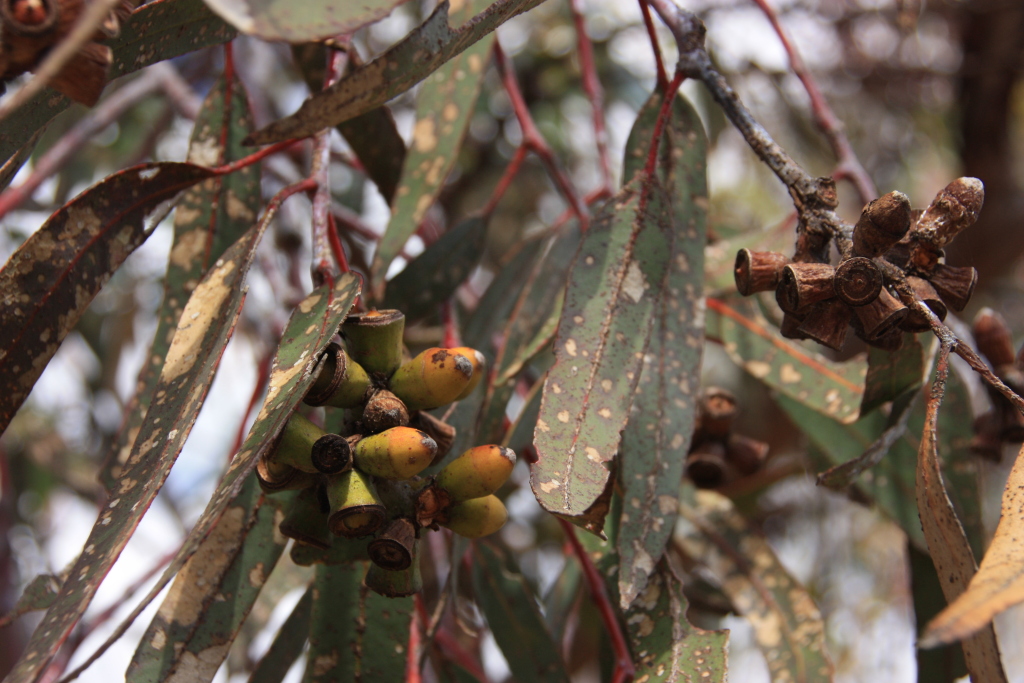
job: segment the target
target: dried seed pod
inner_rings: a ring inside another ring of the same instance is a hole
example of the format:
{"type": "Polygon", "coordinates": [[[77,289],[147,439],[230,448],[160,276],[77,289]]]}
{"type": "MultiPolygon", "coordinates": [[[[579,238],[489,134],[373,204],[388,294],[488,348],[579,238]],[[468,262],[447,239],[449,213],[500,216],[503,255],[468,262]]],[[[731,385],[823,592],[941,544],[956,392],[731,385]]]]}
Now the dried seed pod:
{"type": "Polygon", "coordinates": [[[293,413],[279,435],[275,444],[268,452],[267,461],[277,464],[285,464],[303,471],[316,474],[321,471],[313,464],[311,455],[313,446],[326,432],[306,418],[297,413],[293,413]]]}
{"type": "Polygon", "coordinates": [[[396,310],[382,310],[349,315],[342,327],[342,334],[346,341],[348,353],[367,372],[387,379],[402,363],[402,343],[405,320],[404,314],[396,310]]]}
{"type": "Polygon", "coordinates": [[[92,107],[98,101],[107,82],[108,69],[113,60],[113,54],[109,47],[95,43],[86,43],[50,82],[49,86],[65,95],[74,101],[92,107]]]}
{"type": "Polygon", "coordinates": [[[390,379],[390,389],[404,401],[409,410],[428,410],[446,405],[456,399],[470,383],[473,375],[473,366],[471,361],[463,355],[453,353],[449,350],[435,347],[426,350],[397,369],[390,379]]]}
{"type": "Polygon", "coordinates": [[[304,472],[286,464],[280,464],[269,461],[265,456],[257,459],[256,472],[260,487],[266,493],[273,493],[288,490],[300,490],[315,485],[316,477],[310,473],[304,472]]]}
{"type": "Polygon", "coordinates": [[[386,511],[376,494],[375,488],[367,475],[354,468],[342,474],[329,477],[326,486],[326,490],[331,512],[328,523],[330,531],[335,535],[351,538],[358,538],[372,534],[383,525],[386,519],[386,511]]]}
{"type": "Polygon", "coordinates": [[[804,311],[815,303],[835,295],[833,283],[835,272],[831,265],[818,263],[793,263],[784,267],[776,293],[776,300],[784,312],[793,313],[804,311]]]}
{"type": "Polygon", "coordinates": [[[719,440],[712,440],[699,443],[686,457],[686,476],[699,488],[716,488],[725,483],[729,477],[725,445],[719,440]]]}
{"type": "Polygon", "coordinates": [[[891,353],[899,350],[904,345],[904,334],[902,329],[896,328],[879,337],[868,340],[864,340],[870,345],[891,353]]]}
{"type": "Polygon", "coordinates": [[[808,339],[808,335],[800,330],[801,326],[805,320],[806,314],[800,314],[784,312],[779,331],[782,336],[788,339],[808,339]]]}
{"type": "Polygon", "coordinates": [[[838,351],[843,347],[852,314],[851,310],[839,297],[822,301],[811,308],[798,330],[802,338],[809,338],[823,345],[838,351]]]}
{"type": "Polygon", "coordinates": [[[964,309],[972,296],[977,282],[978,274],[976,269],[972,267],[956,267],[938,263],[927,278],[945,303],[953,310],[959,312],[964,309]]]}
{"type": "Polygon", "coordinates": [[[355,446],[353,451],[355,466],[361,471],[376,477],[392,480],[401,480],[408,479],[418,474],[431,464],[437,450],[437,445],[427,434],[419,430],[406,427],[398,427],[361,439],[355,446]]]}
{"type": "Polygon", "coordinates": [[[310,453],[310,461],[317,471],[324,474],[338,474],[351,468],[353,463],[352,444],[348,438],[334,434],[325,434],[313,443],[310,453]]]}
{"type": "Polygon", "coordinates": [[[388,390],[378,390],[367,402],[362,415],[362,421],[367,433],[373,434],[397,427],[408,425],[410,421],[409,412],[404,402],[388,390]]]}
{"type": "Polygon", "coordinates": [[[413,559],[416,540],[416,531],[413,522],[404,518],[399,518],[393,520],[380,530],[376,538],[368,544],[367,551],[373,563],[388,571],[401,571],[410,567],[413,559]]]}
{"type": "Polygon", "coordinates": [[[884,281],[882,274],[875,264],[869,258],[859,257],[852,257],[841,263],[835,271],[834,286],[836,295],[850,306],[862,306],[868,304],[876,298],[883,287],[884,281]]]}
{"type": "Polygon", "coordinates": [[[309,487],[299,492],[289,508],[284,518],[279,525],[279,530],[284,536],[295,539],[296,542],[324,549],[330,548],[331,539],[328,527],[328,517],[322,509],[318,500],[316,487],[309,487]]]}
{"type": "Polygon", "coordinates": [[[985,307],[978,314],[973,323],[973,331],[978,351],[996,368],[1014,363],[1015,357],[1011,333],[1003,317],[991,308],[985,307]]]}
{"type": "MultiPolygon", "coordinates": [[[[944,320],[948,312],[947,307],[932,285],[927,280],[914,276],[907,276],[907,282],[913,291],[916,298],[926,304],[940,320],[944,320]]],[[[903,330],[909,332],[925,332],[930,331],[931,327],[926,317],[912,308],[908,308],[908,314],[899,327],[903,330]]]]}
{"type": "Polygon", "coordinates": [[[443,519],[438,520],[439,524],[466,538],[475,539],[495,533],[503,527],[508,518],[508,512],[502,501],[495,494],[483,497],[470,499],[453,506],[446,511],[443,519]]]}
{"type": "Polygon", "coordinates": [[[734,277],[737,289],[741,295],[748,296],[758,292],[775,290],[780,282],[782,270],[789,262],[789,257],[783,254],[775,252],[758,252],[747,249],[740,249],[737,254],[734,266],[734,277]]]}
{"type": "Polygon", "coordinates": [[[733,421],[737,413],[737,398],[730,392],[720,387],[706,387],[699,400],[698,411],[701,435],[713,437],[725,437],[731,429],[733,421]]]}
{"type": "Polygon", "coordinates": [[[865,339],[869,341],[881,337],[897,327],[907,315],[908,309],[895,297],[883,288],[877,298],[867,305],[853,308],[861,324],[865,339]]]}
{"type": "Polygon", "coordinates": [[[469,383],[466,387],[454,400],[458,401],[466,398],[478,385],[483,378],[486,372],[486,357],[479,351],[466,346],[449,349],[450,353],[464,356],[472,365],[473,370],[469,383]]]}
{"type": "Polygon", "coordinates": [[[457,430],[452,426],[429,413],[424,411],[415,411],[410,418],[410,426],[424,432],[434,440],[437,446],[437,451],[431,464],[434,465],[440,462],[448,453],[453,445],[457,430]]]}
{"type": "Polygon", "coordinates": [[[0,20],[4,29],[17,35],[26,36],[36,36],[47,32],[54,28],[60,15],[60,3],[55,0],[0,0],[0,20]]]}
{"type": "Polygon", "coordinates": [[[894,191],[872,201],[865,206],[853,232],[853,250],[857,255],[871,258],[882,255],[907,234],[911,223],[911,209],[909,200],[905,194],[894,191]]]}
{"type": "Polygon", "coordinates": [[[365,586],[376,593],[385,597],[405,597],[413,595],[421,590],[423,586],[418,561],[417,563],[415,556],[410,567],[402,571],[390,571],[382,568],[374,563],[370,563],[364,582],[365,586]]]}
{"type": "Polygon", "coordinates": [[[510,449],[495,445],[483,445],[469,449],[442,469],[436,477],[436,484],[446,491],[455,504],[469,499],[487,496],[497,491],[508,478],[516,462],[516,454],[510,449]]]}
{"type": "Polygon", "coordinates": [[[303,400],[307,405],[316,406],[328,405],[339,408],[353,408],[367,401],[367,392],[370,387],[370,381],[366,372],[359,364],[352,360],[340,345],[331,342],[325,350],[314,371],[316,379],[303,400]]]}
{"type": "Polygon", "coordinates": [[[962,177],[953,181],[937,194],[930,205],[919,218],[913,229],[914,238],[919,242],[925,243],[935,249],[941,249],[950,243],[959,232],[973,224],[977,219],[984,201],[984,185],[978,178],[962,177]]]}
{"type": "Polygon", "coordinates": [[[738,472],[742,476],[749,476],[761,470],[767,458],[770,444],[737,434],[731,434],[726,444],[725,458],[738,472]]]}

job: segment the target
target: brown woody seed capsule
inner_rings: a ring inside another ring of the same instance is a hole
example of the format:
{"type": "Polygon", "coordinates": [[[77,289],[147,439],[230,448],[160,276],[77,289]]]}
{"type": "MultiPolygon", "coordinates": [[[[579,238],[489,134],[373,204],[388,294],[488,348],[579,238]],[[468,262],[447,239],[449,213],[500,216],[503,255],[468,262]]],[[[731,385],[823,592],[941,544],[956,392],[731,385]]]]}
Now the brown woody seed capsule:
{"type": "Polygon", "coordinates": [[[852,313],[849,307],[839,297],[822,301],[813,306],[798,330],[802,338],[809,338],[834,350],[840,350],[844,344],[852,313]]]}
{"type": "Polygon", "coordinates": [[[727,390],[717,387],[706,387],[702,394],[699,405],[699,414],[700,428],[703,435],[713,437],[725,437],[731,429],[733,421],[737,413],[737,402],[735,396],[727,390]]]}
{"type": "Polygon", "coordinates": [[[686,456],[686,474],[698,488],[716,488],[725,483],[728,477],[728,466],[726,462],[726,451],[725,446],[720,440],[710,440],[700,444],[686,456]]]}
{"type": "Polygon", "coordinates": [[[749,476],[761,470],[767,458],[770,444],[741,435],[731,434],[726,444],[726,460],[735,467],[741,476],[749,476]]]}
{"type": "Polygon", "coordinates": [[[401,571],[411,567],[414,554],[416,538],[414,525],[409,519],[399,518],[391,521],[368,546],[367,550],[371,560],[377,565],[384,569],[391,571],[401,571]]]}
{"type": "Polygon", "coordinates": [[[60,14],[60,3],[55,0],[0,0],[0,19],[5,28],[17,34],[26,36],[39,35],[48,31],[56,24],[60,14]]]}
{"type": "Polygon", "coordinates": [[[951,242],[959,232],[973,224],[977,219],[984,201],[984,185],[978,178],[962,177],[953,181],[937,194],[931,204],[919,218],[913,230],[914,235],[917,240],[928,244],[936,249],[941,249],[951,242]]]}
{"type": "Polygon", "coordinates": [[[789,259],[786,255],[775,252],[757,252],[742,248],[737,254],[734,267],[734,278],[739,293],[744,296],[748,296],[757,292],[774,290],[778,285],[781,277],[782,269],[789,263],[789,259]]]}
{"type": "Polygon", "coordinates": [[[898,328],[891,330],[882,336],[865,341],[872,346],[890,352],[898,351],[903,346],[904,340],[904,334],[902,330],[898,328]]]}
{"type": "MultiPolygon", "coordinates": [[[[914,292],[915,297],[929,307],[940,321],[944,320],[948,312],[946,305],[936,291],[928,281],[915,276],[906,277],[908,284],[914,292]]],[[[908,314],[900,326],[902,330],[909,332],[928,332],[931,327],[926,317],[912,308],[908,308],[908,314]]]]}
{"type": "Polygon", "coordinates": [[[1001,315],[990,308],[984,307],[977,315],[973,324],[973,333],[976,341],[977,349],[996,368],[1014,363],[1015,355],[1010,331],[1001,315]]]}
{"type": "Polygon", "coordinates": [[[784,312],[780,327],[780,334],[787,339],[809,339],[808,335],[800,330],[801,326],[805,320],[806,315],[784,312]]]}
{"type": "Polygon", "coordinates": [[[784,312],[795,313],[805,310],[817,302],[835,296],[833,281],[835,271],[830,265],[817,263],[793,263],[784,267],[776,294],[776,300],[784,312]]]}
{"type": "Polygon", "coordinates": [[[853,257],[841,263],[836,270],[834,281],[835,292],[845,303],[851,306],[862,306],[871,302],[879,295],[884,283],[883,276],[877,267],[869,258],[859,257],[853,257]]]}
{"type": "Polygon", "coordinates": [[[883,288],[877,298],[867,305],[853,308],[861,324],[865,338],[869,341],[880,337],[898,327],[907,314],[907,308],[895,297],[883,288]]]}
{"type": "Polygon", "coordinates": [[[870,202],[864,209],[853,232],[853,249],[857,255],[872,258],[883,254],[907,234],[911,221],[911,209],[909,199],[902,192],[894,191],[870,202]]]}
{"type": "Polygon", "coordinates": [[[258,481],[262,490],[267,493],[273,493],[286,490],[300,490],[315,484],[316,479],[314,475],[307,473],[285,464],[281,464],[268,461],[264,456],[257,460],[256,470],[258,481]]]}
{"type": "Polygon", "coordinates": [[[972,267],[956,267],[938,263],[927,278],[945,303],[953,310],[959,312],[965,308],[973,293],[978,277],[977,270],[972,267]]]}
{"type": "Polygon", "coordinates": [[[408,409],[400,399],[388,390],[379,390],[367,402],[362,415],[362,421],[367,433],[374,434],[396,427],[408,425],[410,420],[408,409]]]}
{"type": "Polygon", "coordinates": [[[353,460],[351,445],[345,437],[334,434],[325,434],[312,445],[310,459],[314,467],[323,474],[337,474],[351,468],[353,460]]]}

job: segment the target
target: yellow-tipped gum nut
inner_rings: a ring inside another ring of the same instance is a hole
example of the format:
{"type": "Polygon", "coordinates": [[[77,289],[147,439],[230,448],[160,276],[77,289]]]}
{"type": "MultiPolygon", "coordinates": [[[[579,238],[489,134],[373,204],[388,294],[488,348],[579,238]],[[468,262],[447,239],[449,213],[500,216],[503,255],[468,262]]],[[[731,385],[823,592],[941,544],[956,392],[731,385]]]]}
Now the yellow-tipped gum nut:
{"type": "Polygon", "coordinates": [[[368,476],[354,469],[341,474],[329,477],[326,491],[330,507],[329,528],[333,534],[349,538],[356,538],[372,534],[386,521],[386,510],[380,502],[373,485],[368,476]]]}
{"type": "Polygon", "coordinates": [[[454,506],[447,511],[447,520],[439,523],[466,538],[475,539],[495,533],[503,527],[508,517],[507,510],[500,499],[493,495],[471,499],[454,506]]]}
{"type": "Polygon", "coordinates": [[[277,442],[267,458],[268,462],[277,465],[288,465],[302,471],[310,473],[318,473],[317,468],[312,464],[311,455],[313,444],[327,433],[299,413],[294,413],[289,419],[282,431],[277,442]]]}
{"type": "Polygon", "coordinates": [[[459,347],[448,350],[452,353],[464,356],[469,360],[473,367],[473,372],[469,383],[463,391],[457,396],[455,400],[461,400],[467,397],[478,385],[486,372],[486,358],[481,352],[469,347],[459,347]]]}
{"type": "Polygon", "coordinates": [[[450,350],[436,347],[427,350],[400,366],[391,377],[389,389],[404,402],[409,410],[428,410],[446,405],[457,399],[470,383],[473,376],[473,363],[463,355],[454,353],[450,350]]]}
{"type": "Polygon", "coordinates": [[[444,467],[436,478],[436,483],[449,494],[453,502],[457,503],[470,499],[487,496],[497,491],[508,478],[516,462],[515,453],[510,449],[494,445],[483,445],[470,449],[444,467]]]}
{"type": "Polygon", "coordinates": [[[392,480],[406,480],[418,474],[431,464],[437,449],[437,444],[425,432],[407,427],[396,427],[375,435],[364,438],[357,443],[354,450],[354,460],[356,468],[375,477],[392,480]]]}

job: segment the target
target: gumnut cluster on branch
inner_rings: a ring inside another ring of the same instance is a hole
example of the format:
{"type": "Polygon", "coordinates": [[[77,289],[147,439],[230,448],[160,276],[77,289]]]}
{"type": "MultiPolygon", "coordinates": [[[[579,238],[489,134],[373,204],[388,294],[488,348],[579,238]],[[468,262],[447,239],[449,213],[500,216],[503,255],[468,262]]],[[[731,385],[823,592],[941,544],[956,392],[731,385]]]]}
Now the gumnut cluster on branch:
{"type": "Polygon", "coordinates": [[[408,360],[403,354],[404,315],[394,309],[350,315],[341,328],[346,347],[331,343],[316,365],[316,378],[304,401],[309,405],[347,409],[346,435],[328,433],[298,413],[293,414],[271,449],[258,461],[257,474],[264,491],[300,490],[279,528],[298,543],[325,549],[338,542],[366,543],[366,551],[373,563],[365,578],[368,587],[386,596],[408,595],[420,589],[416,545],[423,529],[444,526],[467,538],[479,538],[499,530],[507,519],[507,510],[495,493],[509,477],[517,458],[510,449],[494,445],[475,446],[451,461],[433,477],[420,476],[429,466],[439,464],[454,443],[455,429],[426,412],[464,398],[476,387],[485,370],[483,354],[469,348],[431,348],[408,360]]]}
{"type": "MultiPolygon", "coordinates": [[[[35,68],[48,52],[69,34],[87,5],[84,0],[0,0],[0,79],[7,81],[35,68]]],[[[107,82],[107,73],[112,60],[112,52],[102,41],[117,36],[121,25],[131,14],[138,0],[123,0],[109,14],[92,37],[61,69],[47,84],[75,101],[90,106],[95,104],[107,82]]]]}
{"type": "Polygon", "coordinates": [[[766,460],[769,448],[768,444],[748,437],[733,433],[733,423],[738,410],[735,395],[719,387],[708,387],[703,390],[698,406],[697,423],[686,462],[686,474],[698,488],[717,488],[743,477],[750,476],[762,468],[766,460]]]}
{"type": "MultiPolygon", "coordinates": [[[[984,307],[978,314],[973,324],[973,332],[978,350],[992,365],[994,374],[1019,395],[1024,395],[1024,346],[1015,354],[1011,333],[1000,313],[984,307]]],[[[986,384],[992,407],[989,411],[979,416],[974,423],[975,436],[970,445],[971,452],[996,461],[1001,459],[1003,443],[1019,444],[1024,441],[1024,417],[1010,401],[990,385],[986,384]]]]}
{"type": "Polygon", "coordinates": [[[883,261],[901,270],[914,294],[942,321],[949,310],[962,311],[973,293],[978,273],[973,267],[954,267],[943,263],[944,249],[958,234],[977,220],[984,200],[984,187],[979,179],[962,177],[948,184],[924,211],[914,212],[906,195],[894,191],[867,204],[852,232],[852,245],[835,266],[798,254],[792,259],[780,253],[742,250],[737,254],[734,270],[736,286],[743,296],[774,289],[783,316],[780,333],[787,338],[810,339],[836,350],[843,346],[849,326],[868,344],[891,351],[901,347],[904,332],[925,332],[931,328],[926,317],[903,303],[880,266],[883,261]]]}

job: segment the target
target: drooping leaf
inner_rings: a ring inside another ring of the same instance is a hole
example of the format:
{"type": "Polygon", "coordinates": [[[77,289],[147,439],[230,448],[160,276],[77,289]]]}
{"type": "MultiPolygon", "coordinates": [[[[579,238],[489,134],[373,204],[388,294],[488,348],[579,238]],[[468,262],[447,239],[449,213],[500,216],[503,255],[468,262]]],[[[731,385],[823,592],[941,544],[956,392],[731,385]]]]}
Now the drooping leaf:
{"type": "Polygon", "coordinates": [[[473,582],[476,601],[486,618],[489,626],[516,680],[529,681],[567,683],[569,679],[557,645],[539,611],[534,593],[521,574],[511,568],[511,559],[487,543],[476,543],[474,547],[473,582]]]}
{"type": "MultiPolygon", "coordinates": [[[[924,633],[926,625],[947,606],[935,567],[928,553],[912,544],[908,544],[909,566],[915,623],[914,633],[924,633]]],[[[947,645],[928,649],[917,648],[916,659],[918,673],[917,683],[954,683],[968,674],[962,648],[958,642],[947,645]]]]}
{"type": "MultiPolygon", "coordinates": [[[[622,436],[620,480],[623,486],[623,514],[620,520],[617,544],[620,561],[618,576],[621,607],[626,610],[643,590],[670,537],[676,515],[678,488],[696,419],[696,393],[699,387],[704,328],[703,278],[707,220],[706,137],[698,115],[684,98],[675,96],[659,145],[656,171],[670,191],[673,226],[668,256],[671,266],[658,294],[654,321],[629,421],[622,436]]],[[[639,114],[627,144],[626,175],[642,172],[653,138],[664,95],[657,89],[639,114]]]]}
{"type": "Polygon", "coordinates": [[[6,189],[19,171],[32,154],[46,127],[39,127],[17,151],[0,166],[0,191],[6,189]]]}
{"type": "Polygon", "coordinates": [[[460,28],[451,29],[448,18],[449,2],[442,1],[427,20],[399,43],[372,62],[343,78],[331,87],[307,100],[295,114],[273,123],[251,136],[251,144],[267,144],[275,141],[309,136],[326,127],[331,127],[377,107],[409,89],[435,71],[443,64],[464,51],[510,18],[533,8],[543,0],[498,0],[460,28]]]}
{"type": "MultiPolygon", "coordinates": [[[[257,164],[223,176],[215,176],[186,191],[178,201],[174,219],[174,235],[164,282],[164,294],[151,347],[136,383],[136,393],[125,411],[127,416],[100,472],[100,479],[109,491],[128,456],[146,411],[149,407],[171,340],[185,304],[204,272],[255,222],[261,199],[259,186],[260,170],[257,164]]],[[[190,143],[189,162],[206,167],[216,166],[245,157],[247,150],[241,146],[241,140],[251,130],[252,122],[247,95],[241,81],[234,79],[230,84],[221,77],[210,91],[199,112],[190,143]]]]}
{"type": "Polygon", "coordinates": [[[864,360],[855,358],[837,364],[784,338],[761,316],[753,312],[753,306],[748,301],[730,301],[708,298],[706,335],[721,342],[726,352],[734,362],[764,384],[797,401],[845,423],[850,423],[857,419],[863,394],[863,383],[868,368],[864,360]]]}
{"type": "Polygon", "coordinates": [[[140,682],[173,680],[185,676],[194,683],[211,680],[224,660],[239,630],[281,554],[288,539],[277,532],[281,500],[265,501],[255,478],[249,478],[243,488],[177,576],[160,609],[143,636],[126,673],[126,681],[140,682]]]}
{"type": "Polygon", "coordinates": [[[368,562],[358,562],[351,564],[317,566],[313,590],[313,602],[309,635],[310,645],[304,679],[305,683],[347,681],[404,681],[413,597],[389,598],[378,595],[362,584],[368,562]]]}
{"type": "MultiPolygon", "coordinates": [[[[155,0],[139,7],[123,25],[120,35],[107,41],[114,54],[109,76],[111,80],[150,65],[210,46],[227,42],[236,36],[235,30],[211,12],[201,0],[155,0]]],[[[5,118],[0,129],[0,159],[8,160],[21,148],[50,120],[71,105],[71,100],[51,90],[44,90],[5,118]]]]}
{"type": "Polygon", "coordinates": [[[863,397],[859,414],[865,415],[887,402],[894,400],[906,392],[914,390],[920,386],[923,380],[924,366],[924,353],[921,343],[912,335],[905,335],[903,347],[893,353],[869,346],[868,357],[868,366],[863,397]]]}
{"type": "Polygon", "coordinates": [[[688,494],[680,502],[680,512],[683,523],[676,528],[676,546],[692,560],[710,571],[731,601],[737,612],[747,618],[753,627],[755,639],[765,656],[772,679],[778,683],[794,681],[805,683],[816,681],[832,681],[833,667],[825,650],[824,620],[808,592],[794,580],[780,563],[765,540],[754,532],[726,497],[711,491],[697,491],[687,486],[688,494]]]}
{"type": "MultiPolygon", "coordinates": [[[[476,102],[484,74],[484,67],[494,40],[493,36],[486,36],[452,58],[426,79],[417,97],[416,120],[411,143],[405,158],[400,182],[396,192],[391,219],[374,255],[373,275],[374,281],[382,281],[391,263],[418,227],[439,193],[455,161],[476,102]]],[[[449,12],[448,21],[455,26],[461,26],[489,4],[489,0],[464,0],[460,7],[449,12]]]]}
{"type": "Polygon", "coordinates": [[[152,226],[146,226],[146,218],[162,203],[188,187],[212,175],[209,170],[192,164],[174,163],[142,164],[116,173],[81,194],[52,215],[42,227],[28,238],[0,271],[0,383],[5,389],[0,395],[0,433],[5,429],[52,357],[101,287],[124,261],[149,236],[152,226]]]}
{"type": "Polygon", "coordinates": [[[357,2],[322,2],[318,1],[298,2],[294,0],[204,0],[210,8],[242,33],[256,36],[265,40],[295,42],[318,40],[351,33],[369,24],[384,18],[397,6],[407,0],[361,0],[357,2]]]}
{"type": "Polygon", "coordinates": [[[308,636],[312,604],[313,590],[311,586],[304,593],[290,615],[282,625],[270,647],[257,664],[249,679],[249,683],[281,683],[288,671],[301,654],[308,636]]]}
{"type": "Polygon", "coordinates": [[[414,320],[436,313],[440,304],[449,299],[458,287],[471,273],[482,257],[487,233],[487,224],[484,218],[475,216],[462,221],[443,235],[388,283],[383,307],[401,310],[406,314],[407,319],[414,320]]]}
{"type": "Polygon", "coordinates": [[[547,376],[535,437],[538,459],[531,472],[531,486],[542,507],[595,533],[601,533],[606,513],[611,469],[639,377],[653,318],[667,271],[674,266],[669,260],[672,235],[671,206],[668,194],[657,178],[637,178],[625,186],[595,217],[584,238],[571,273],[555,344],[556,362],[547,376]]]}
{"type": "Polygon", "coordinates": [[[0,628],[4,628],[19,617],[30,612],[49,608],[58,596],[61,585],[59,577],[49,574],[42,574],[35,577],[26,587],[11,610],[7,614],[0,616],[0,628]]]}

